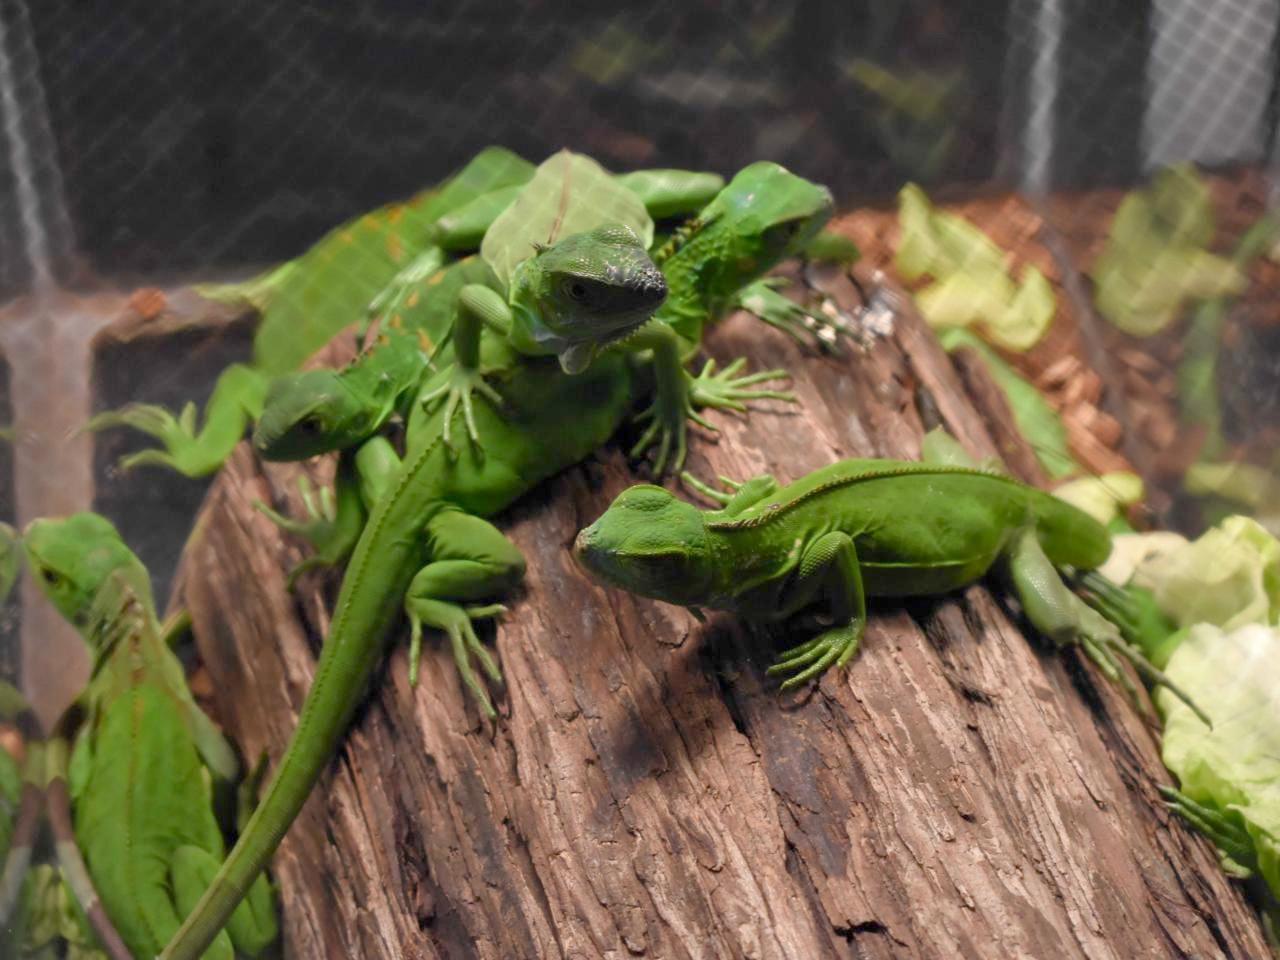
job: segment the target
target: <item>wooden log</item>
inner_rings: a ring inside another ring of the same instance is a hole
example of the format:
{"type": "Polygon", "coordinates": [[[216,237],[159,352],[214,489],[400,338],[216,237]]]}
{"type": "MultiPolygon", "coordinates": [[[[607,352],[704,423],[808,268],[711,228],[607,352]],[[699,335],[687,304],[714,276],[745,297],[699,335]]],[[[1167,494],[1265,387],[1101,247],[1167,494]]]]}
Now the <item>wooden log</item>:
{"type": "MultiPolygon", "coordinates": [[[[996,586],[911,604],[876,604],[859,658],[804,696],[779,698],[762,673],[783,638],[752,635],[724,614],[702,626],[683,610],[593,586],[575,569],[567,549],[575,534],[638,476],[615,446],[544,484],[497,520],[530,561],[527,581],[495,635],[507,682],[496,727],[486,725],[463,693],[446,650],[429,644],[418,688],[409,687],[403,642],[397,644],[346,741],[274,859],[289,957],[671,958],[1000,957],[1263,957],[1266,949],[1255,915],[1218,868],[1213,850],[1163,809],[1155,785],[1167,782],[1151,728],[1073,650],[1059,656],[1023,633],[996,586]]],[[[257,497],[298,511],[295,465],[262,465],[243,444],[211,490],[178,577],[224,722],[249,757],[283,752],[308,687],[336,579],[312,578],[290,596],[283,577],[303,552],[250,505],[257,497]]],[[[772,473],[785,482],[842,456],[916,456],[921,432],[913,401],[916,385],[929,387],[950,429],[978,456],[998,449],[937,342],[899,297],[889,333],[842,357],[821,357],[747,317],[733,317],[709,335],[709,354],[793,370],[800,407],[761,403],[748,418],[713,415],[721,431],[694,443],[690,466],[702,476],[772,473]]],[[[843,307],[853,307],[849,284],[835,284],[843,307]]]]}

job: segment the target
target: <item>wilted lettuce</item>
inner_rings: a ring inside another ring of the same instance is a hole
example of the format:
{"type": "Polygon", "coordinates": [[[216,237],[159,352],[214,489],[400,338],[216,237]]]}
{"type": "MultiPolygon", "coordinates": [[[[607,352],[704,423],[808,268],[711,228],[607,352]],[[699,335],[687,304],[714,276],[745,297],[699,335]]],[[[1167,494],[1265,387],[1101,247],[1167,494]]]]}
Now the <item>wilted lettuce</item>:
{"type": "Polygon", "coordinates": [[[935,329],[980,326],[988,340],[1010,351],[1025,351],[1041,339],[1056,313],[1056,298],[1050,283],[1035,266],[1025,266],[1020,283],[1015,283],[1006,266],[1006,254],[976,226],[958,215],[936,210],[919,186],[908,183],[899,193],[900,236],[895,261],[899,274],[909,281],[931,276],[933,282],[915,293],[915,302],[925,320],[935,329]]]}
{"type": "Polygon", "coordinates": [[[1235,842],[1222,844],[1229,869],[1238,874],[1257,871],[1276,898],[1280,898],[1280,628],[1250,624],[1228,631],[1209,624],[1192,626],[1164,670],[1213,720],[1212,730],[1166,689],[1158,690],[1157,701],[1165,718],[1162,754],[1166,766],[1178,777],[1180,793],[1210,814],[1196,819],[1218,821],[1222,829],[1215,832],[1232,837],[1235,842]]]}

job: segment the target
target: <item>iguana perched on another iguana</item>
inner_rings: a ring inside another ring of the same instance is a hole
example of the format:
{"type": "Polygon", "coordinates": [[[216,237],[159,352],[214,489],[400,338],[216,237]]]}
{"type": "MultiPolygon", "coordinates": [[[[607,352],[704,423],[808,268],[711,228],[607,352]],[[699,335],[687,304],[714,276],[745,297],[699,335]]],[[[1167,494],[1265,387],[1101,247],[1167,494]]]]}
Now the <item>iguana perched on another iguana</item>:
{"type": "Polygon", "coordinates": [[[996,564],[1002,566],[1029,622],[1059,646],[1079,643],[1109,679],[1131,688],[1116,656],[1131,660],[1150,680],[1169,683],[1123,640],[1118,629],[1069,591],[1056,568],[1094,569],[1106,559],[1112,545],[1107,530],[1083,511],[999,472],[951,464],[872,459],[835,462],[783,487],[766,474],[741,483],[724,480],[733,493],[718,493],[686,475],[686,482],[722,506],[706,512],[659,487],[638,484],[622,492],[599,519],[579,533],[573,548],[578,562],[596,581],[680,606],[729,610],[752,620],[782,621],[815,604],[822,604],[834,622],[817,636],[780,654],[767,673],[785,676],[782,689],[795,687],[849,662],[858,649],[866,624],[866,598],[919,596],[950,592],[979,580],[996,564]]]}
{"type": "MultiPolygon", "coordinates": [[[[344,370],[309,370],[274,380],[254,433],[254,449],[269,460],[296,460],[336,450],[350,451],[340,465],[335,497],[324,489],[317,498],[304,486],[309,517],[299,522],[265,510],[279,524],[311,541],[317,552],[293,571],[291,577],[314,566],[339,563],[349,553],[362,523],[362,505],[370,506],[395,458],[385,439],[375,436],[395,412],[406,414],[406,402],[425,367],[427,346],[447,337],[455,301],[462,290],[483,285],[499,291],[499,283],[483,259],[471,258],[447,267],[431,278],[417,297],[381,331],[374,344],[344,370]]],[[[685,338],[699,338],[706,322],[719,318],[755,278],[811,241],[832,213],[829,191],[771,163],[756,163],[742,170],[692,222],[658,252],[669,294],[651,324],[667,323],[685,338]]],[[[717,374],[711,365],[689,383],[692,403],[741,408],[742,400],[790,397],[785,393],[749,389],[755,384],[783,372],[770,371],[736,379],[733,364],[717,374]]],[[[548,277],[552,263],[575,259],[547,251],[525,269],[541,271],[544,284],[571,283],[578,277],[564,271],[548,277]]],[[[604,264],[608,250],[602,246],[584,263],[604,264]]],[[[444,364],[453,354],[446,348],[436,358],[444,364]]],[[[656,416],[646,435],[656,433],[656,416]]]]}
{"type": "MultiPolygon", "coordinates": [[[[403,608],[410,622],[412,674],[423,627],[439,628],[448,635],[463,683],[490,718],[496,714],[470,662],[474,658],[493,681],[500,680],[499,668],[477,638],[472,620],[502,614],[502,606],[486,602],[518,583],[524,572],[523,556],[499,531],[483,519],[502,510],[547,477],[583,459],[618,430],[636,402],[642,372],[619,350],[604,350],[578,374],[566,374],[553,356],[527,356],[516,349],[509,337],[480,336],[478,365],[504,403],[499,410],[484,392],[474,403],[473,418],[486,446],[465,444],[452,453],[444,443],[445,409],[412,404],[404,462],[388,476],[366,478],[365,488],[378,493],[352,553],[335,606],[333,619],[297,729],[258,808],[207,893],[162,955],[168,960],[193,960],[204,948],[269,859],[331,757],[380,658],[385,640],[403,608]]],[[[756,238],[743,247],[726,243],[707,255],[705,276],[728,285],[736,268],[740,286],[760,275],[817,229],[806,222],[801,229],[787,228],[785,242],[756,238]]],[[[549,284],[544,311],[576,311],[572,284],[549,284]]],[[[625,278],[636,271],[613,269],[600,274],[617,289],[596,301],[617,304],[627,300],[625,278]]],[[[830,195],[814,186],[814,207],[806,215],[821,224],[831,213],[830,195]]],[[[431,395],[452,373],[442,369],[422,385],[420,396],[431,395]]],[[[384,471],[394,466],[394,452],[387,443],[377,458],[384,471]]],[[[535,256],[526,270],[543,270],[551,249],[535,256]]],[[[652,284],[633,294],[652,311],[652,284]]],[[[638,241],[624,261],[645,254],[638,241]]],[[[616,333],[616,325],[605,321],[606,337],[616,333]]]]}
{"type": "MultiPolygon", "coordinates": [[[[132,453],[120,461],[124,470],[143,465],[165,466],[192,477],[215,472],[260,414],[271,379],[294,370],[347,326],[363,317],[373,301],[391,317],[402,301],[452,255],[475,250],[488,227],[534,175],[534,165],[503,148],[489,146],[446,181],[407,202],[383,207],[332,231],[301,256],[247,283],[197,288],[208,297],[253,305],[264,316],[255,338],[252,364],[233,364],[222,373],[205,408],[202,425],[197,430],[197,408],[190,402],[176,418],[160,405],[137,403],[95,415],[85,427],[91,431],[126,425],[159,439],[161,446],[132,453]]],[[[631,172],[614,178],[656,216],[674,216],[696,211],[723,186],[723,178],[713,173],[659,169],[631,172]]]]}
{"type": "MultiPolygon", "coordinates": [[[[228,744],[191,698],[180,663],[169,648],[155,613],[148,573],[105,518],[87,513],[56,520],[35,520],[22,537],[29,564],[39,588],[84,637],[94,655],[91,679],[77,706],[83,713],[68,771],[75,835],[106,913],[135,957],[155,957],[202,892],[222,860],[223,838],[214,815],[211,776],[228,788],[237,774],[237,761],[228,744]]],[[[231,959],[235,952],[257,957],[277,938],[277,923],[270,889],[263,875],[205,956],[231,959]]]]}

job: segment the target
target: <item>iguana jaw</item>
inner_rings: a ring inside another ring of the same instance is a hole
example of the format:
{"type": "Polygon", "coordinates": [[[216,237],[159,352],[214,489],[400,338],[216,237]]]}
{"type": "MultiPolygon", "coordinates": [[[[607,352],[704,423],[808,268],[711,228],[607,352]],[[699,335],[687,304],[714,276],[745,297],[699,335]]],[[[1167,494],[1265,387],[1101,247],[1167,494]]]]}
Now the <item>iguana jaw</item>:
{"type": "Polygon", "coordinates": [[[667,298],[667,282],[633,232],[619,225],[608,225],[588,232],[568,237],[518,266],[511,287],[511,305],[515,321],[510,339],[519,351],[534,355],[558,354],[563,369],[571,373],[581,372],[601,348],[626,337],[646,322],[667,298]]]}

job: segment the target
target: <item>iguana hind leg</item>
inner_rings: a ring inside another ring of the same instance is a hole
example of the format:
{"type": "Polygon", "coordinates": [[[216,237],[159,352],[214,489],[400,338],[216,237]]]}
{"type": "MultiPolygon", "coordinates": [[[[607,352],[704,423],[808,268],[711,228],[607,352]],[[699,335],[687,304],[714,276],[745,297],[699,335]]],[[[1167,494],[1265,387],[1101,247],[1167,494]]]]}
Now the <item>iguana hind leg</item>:
{"type": "Polygon", "coordinates": [[[1147,710],[1132,681],[1116,657],[1128,660],[1149,683],[1164,686],[1180,699],[1208,725],[1209,719],[1189,697],[1125,641],[1118,628],[1069,590],[1042,547],[1036,529],[1028,527],[1016,532],[1006,551],[1006,564],[1012,588],[1031,624],[1057,646],[1079,645],[1107,677],[1124,689],[1139,711],[1147,710]]]}
{"type": "Polygon", "coordinates": [[[416,683],[423,625],[440,629],[449,636],[457,669],[465,685],[490,719],[497,715],[471,664],[473,658],[493,683],[501,682],[501,670],[475,634],[472,619],[498,616],[506,611],[500,604],[469,606],[467,602],[489,598],[513,588],[524,576],[525,560],[517,548],[497,529],[481,518],[453,510],[436,515],[426,526],[432,560],[415,575],[404,601],[410,624],[410,681],[416,683]]]}

